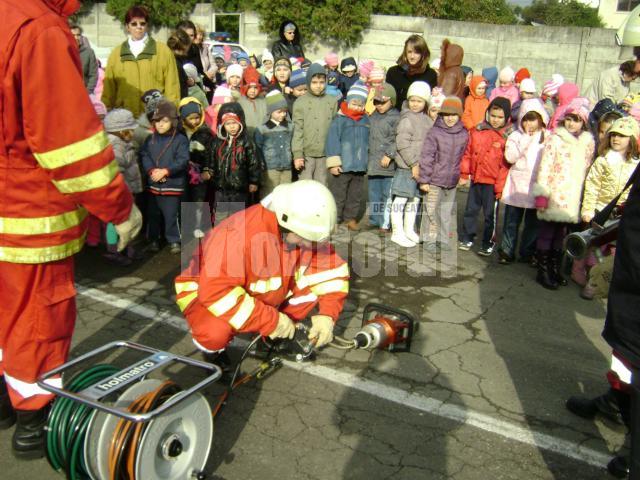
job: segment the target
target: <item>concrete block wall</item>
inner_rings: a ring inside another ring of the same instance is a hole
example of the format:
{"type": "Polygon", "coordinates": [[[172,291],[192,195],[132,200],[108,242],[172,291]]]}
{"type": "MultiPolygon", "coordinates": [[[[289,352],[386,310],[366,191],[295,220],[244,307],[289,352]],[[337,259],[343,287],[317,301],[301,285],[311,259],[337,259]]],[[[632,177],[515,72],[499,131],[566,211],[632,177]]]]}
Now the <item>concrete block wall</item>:
{"type": "MultiPolygon", "coordinates": [[[[422,34],[427,41],[433,58],[439,57],[442,39],[449,38],[451,42],[460,44],[465,50],[464,64],[479,72],[483,67],[496,66],[500,68],[509,65],[516,70],[521,67],[528,67],[539,88],[554,73],[560,73],[569,81],[573,81],[586,88],[600,71],[632,58],[631,49],[616,46],[614,38],[615,31],[610,29],[518,26],[508,26],[397,16],[374,15],[369,29],[364,32],[361,43],[355,47],[338,51],[339,57],[354,56],[356,60],[371,59],[386,68],[394,65],[402,50],[406,38],[413,33],[422,34]]],[[[93,11],[82,19],[81,25],[90,41],[104,51],[113,48],[125,39],[124,27],[105,12],[105,4],[95,4],[93,11]]],[[[275,38],[259,31],[259,16],[253,12],[244,12],[240,17],[240,42],[252,53],[260,54],[265,47],[270,48],[275,38]]],[[[210,30],[215,28],[215,14],[211,4],[197,4],[191,16],[192,20],[210,30]]],[[[332,48],[322,42],[305,46],[306,56],[313,60],[321,58],[332,48]]],[[[168,31],[160,28],[152,34],[160,40],[166,39],[168,31]]]]}

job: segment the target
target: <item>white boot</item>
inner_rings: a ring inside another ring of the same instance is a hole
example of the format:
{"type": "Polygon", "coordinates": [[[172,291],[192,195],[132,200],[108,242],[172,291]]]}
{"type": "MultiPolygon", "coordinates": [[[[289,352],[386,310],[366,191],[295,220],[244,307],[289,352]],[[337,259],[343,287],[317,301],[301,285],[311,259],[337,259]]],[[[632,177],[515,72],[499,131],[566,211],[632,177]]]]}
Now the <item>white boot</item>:
{"type": "Polygon", "coordinates": [[[404,231],[406,238],[412,242],[417,244],[420,240],[419,236],[415,233],[415,227],[416,219],[418,211],[418,207],[420,199],[414,196],[411,200],[407,202],[404,215],[404,231]]]}
{"type": "Polygon", "coordinates": [[[417,244],[407,238],[404,231],[404,207],[407,201],[407,198],[401,197],[396,197],[393,202],[390,216],[391,218],[392,233],[391,240],[392,241],[400,246],[407,248],[413,247],[417,244]]]}

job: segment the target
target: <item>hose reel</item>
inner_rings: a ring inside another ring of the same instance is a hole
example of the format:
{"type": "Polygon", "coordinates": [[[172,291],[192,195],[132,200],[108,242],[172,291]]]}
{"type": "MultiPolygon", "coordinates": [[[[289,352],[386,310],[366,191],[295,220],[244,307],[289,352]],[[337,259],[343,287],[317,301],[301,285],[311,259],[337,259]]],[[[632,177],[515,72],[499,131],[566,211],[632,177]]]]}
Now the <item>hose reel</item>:
{"type": "Polygon", "coordinates": [[[58,396],[52,406],[47,425],[46,453],[48,461],[54,469],[65,474],[68,479],[120,480],[205,478],[203,472],[213,442],[213,419],[208,401],[198,391],[220,378],[221,370],[217,366],[155,349],[131,342],[117,341],[96,349],[45,374],[37,381],[40,386],[58,396]],[[53,387],[45,381],[99,354],[116,348],[127,348],[152,354],[141,361],[121,370],[111,365],[95,365],[77,374],[61,388],[53,387]],[[178,362],[206,370],[209,376],[185,390],[172,381],[146,378],[149,373],[172,362],[178,362]]]}

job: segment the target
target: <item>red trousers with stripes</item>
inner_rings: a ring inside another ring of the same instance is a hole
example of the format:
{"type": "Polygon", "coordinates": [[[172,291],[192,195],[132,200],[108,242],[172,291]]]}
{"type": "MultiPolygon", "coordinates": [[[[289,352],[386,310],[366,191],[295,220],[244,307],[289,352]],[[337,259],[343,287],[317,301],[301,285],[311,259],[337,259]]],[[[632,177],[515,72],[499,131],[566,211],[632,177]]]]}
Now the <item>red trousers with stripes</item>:
{"type": "MultiPolygon", "coordinates": [[[[4,375],[12,404],[18,410],[36,410],[45,406],[54,396],[39,387],[36,382],[38,376],[64,363],[67,359],[76,317],[73,256],[59,261],[40,264],[19,264],[0,262],[0,373],[4,375]]],[[[60,379],[55,379],[50,383],[60,386],[60,379]]]]}

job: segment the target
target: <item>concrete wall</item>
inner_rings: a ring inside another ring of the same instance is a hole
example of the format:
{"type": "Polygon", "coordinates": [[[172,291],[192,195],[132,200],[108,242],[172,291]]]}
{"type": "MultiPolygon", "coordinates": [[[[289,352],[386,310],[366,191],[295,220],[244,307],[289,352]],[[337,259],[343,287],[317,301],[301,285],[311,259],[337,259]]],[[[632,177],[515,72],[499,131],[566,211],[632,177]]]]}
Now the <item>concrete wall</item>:
{"type": "MultiPolygon", "coordinates": [[[[507,26],[409,17],[374,15],[369,29],[364,32],[362,41],[356,48],[338,51],[340,57],[353,56],[357,59],[372,59],[384,67],[392,66],[402,51],[404,42],[409,35],[416,33],[424,35],[434,58],[438,57],[440,44],[445,37],[461,45],[465,51],[464,63],[478,72],[485,66],[511,66],[516,70],[521,67],[527,67],[540,88],[543,82],[549,79],[552,73],[560,73],[568,80],[586,87],[600,71],[632,58],[631,49],[616,46],[614,38],[615,31],[607,29],[517,26],[507,26]]],[[[124,28],[105,12],[105,4],[96,4],[92,13],[84,18],[81,23],[89,40],[98,47],[98,56],[105,59],[109,50],[125,39],[124,28]]],[[[245,12],[240,17],[240,42],[252,53],[260,54],[265,47],[269,47],[274,39],[259,31],[259,17],[254,12],[245,12]]],[[[210,4],[198,4],[190,19],[212,30],[215,25],[215,14],[210,4]]],[[[316,44],[305,47],[306,56],[314,60],[320,58],[330,49],[326,45],[316,44]]],[[[160,41],[168,36],[165,28],[153,33],[160,41]]]]}

